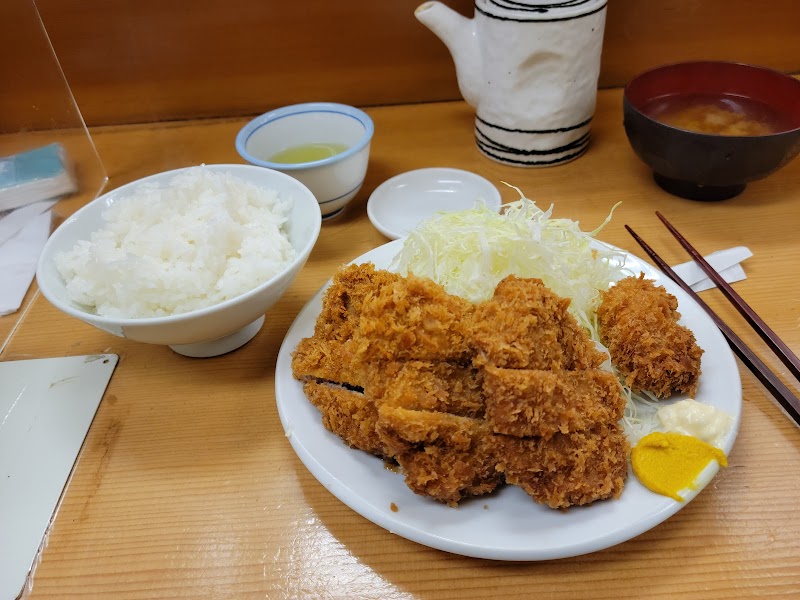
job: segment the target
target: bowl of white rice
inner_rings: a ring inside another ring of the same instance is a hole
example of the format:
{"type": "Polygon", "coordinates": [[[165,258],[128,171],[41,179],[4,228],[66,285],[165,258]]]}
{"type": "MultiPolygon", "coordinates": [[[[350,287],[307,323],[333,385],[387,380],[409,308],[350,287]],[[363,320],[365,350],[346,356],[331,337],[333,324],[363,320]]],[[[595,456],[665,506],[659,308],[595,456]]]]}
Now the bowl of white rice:
{"type": "Polygon", "coordinates": [[[263,326],[266,311],[280,299],[308,258],[320,232],[321,212],[316,199],[306,186],[288,175],[261,167],[231,164],[190,167],[153,175],[115,189],[78,210],[52,234],[40,256],[36,277],[43,295],[59,310],[119,337],[152,344],[167,345],[180,354],[196,357],[216,356],[234,350],[251,340],[263,326]]]}

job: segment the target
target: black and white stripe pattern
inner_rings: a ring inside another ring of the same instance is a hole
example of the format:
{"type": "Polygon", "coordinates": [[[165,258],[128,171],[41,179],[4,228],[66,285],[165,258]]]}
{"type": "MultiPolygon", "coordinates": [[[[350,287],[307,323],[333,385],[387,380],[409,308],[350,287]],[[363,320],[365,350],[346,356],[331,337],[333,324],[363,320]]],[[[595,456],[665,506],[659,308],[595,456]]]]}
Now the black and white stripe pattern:
{"type": "Polygon", "coordinates": [[[544,23],[573,20],[589,16],[605,9],[607,5],[607,0],[567,0],[560,2],[542,2],[519,0],[478,0],[475,4],[475,12],[490,18],[505,21],[539,23],[544,23]]]}
{"type": "Polygon", "coordinates": [[[542,2],[519,0],[487,0],[487,4],[503,9],[527,11],[531,12],[546,13],[552,10],[571,8],[588,4],[596,0],[567,0],[559,2],[542,2]]]}
{"type": "Polygon", "coordinates": [[[491,123],[476,115],[475,132],[476,144],[481,152],[488,157],[499,162],[516,166],[552,166],[570,161],[582,155],[589,146],[591,117],[573,125],[550,129],[529,130],[509,128],[491,123]]]}

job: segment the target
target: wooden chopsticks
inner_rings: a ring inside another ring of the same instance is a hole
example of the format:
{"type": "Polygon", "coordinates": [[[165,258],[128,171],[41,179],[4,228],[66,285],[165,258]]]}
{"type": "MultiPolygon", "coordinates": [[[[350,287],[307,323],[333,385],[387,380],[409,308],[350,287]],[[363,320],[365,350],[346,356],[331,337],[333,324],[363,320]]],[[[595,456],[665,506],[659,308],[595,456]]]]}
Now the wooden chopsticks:
{"type": "MultiPolygon", "coordinates": [[[[796,422],[800,426],[800,401],[792,392],[742,340],[721,319],[672,269],[654,250],[627,225],[624,226],[627,230],[662,271],[684,290],[705,310],[722,332],[735,353],[769,391],[784,410],[796,422]]],[[[693,248],[689,251],[695,260],[702,259],[701,265],[718,286],[722,280],[726,288],[731,288],[708,263],[693,248]],[[716,277],[711,276],[712,271],[716,277]]],[[[659,217],[688,251],[692,246],[657,212],[659,217]]],[[[759,330],[762,321],[748,305],[746,309],[756,318],[752,321],[747,319],[755,329],[759,330]]],[[[727,296],[735,305],[741,298],[731,289],[733,296],[727,296]]],[[[771,335],[785,348],[785,345],[770,328],[771,335]]],[[[789,350],[789,355],[797,357],[789,350]]],[[[783,361],[784,356],[778,353],[783,361]]]]}
{"type": "Polygon", "coordinates": [[[776,355],[786,366],[795,378],[800,381],[800,360],[776,334],[702,256],[667,220],[660,212],[656,211],[656,214],[672,234],[728,299],[755,330],[776,355]]]}

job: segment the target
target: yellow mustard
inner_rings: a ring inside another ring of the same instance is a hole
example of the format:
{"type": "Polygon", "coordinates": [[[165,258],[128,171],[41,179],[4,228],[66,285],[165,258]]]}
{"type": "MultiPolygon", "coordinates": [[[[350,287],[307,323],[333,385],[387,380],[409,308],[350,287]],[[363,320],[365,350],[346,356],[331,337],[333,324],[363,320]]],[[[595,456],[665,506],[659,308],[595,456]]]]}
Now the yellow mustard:
{"type": "Polygon", "coordinates": [[[643,437],[633,449],[631,453],[631,463],[635,474],[641,483],[653,492],[670,497],[678,501],[685,501],[678,493],[686,489],[693,489],[697,478],[711,461],[715,460],[723,467],[727,466],[727,458],[721,450],[694,437],[676,433],[654,432],[643,437]]]}

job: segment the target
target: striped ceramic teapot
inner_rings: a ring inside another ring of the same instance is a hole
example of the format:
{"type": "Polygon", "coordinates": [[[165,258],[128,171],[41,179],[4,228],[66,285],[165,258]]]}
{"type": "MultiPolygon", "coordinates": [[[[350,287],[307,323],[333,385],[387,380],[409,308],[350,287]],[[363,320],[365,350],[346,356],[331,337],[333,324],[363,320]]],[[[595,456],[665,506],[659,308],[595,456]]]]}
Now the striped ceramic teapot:
{"type": "Polygon", "coordinates": [[[446,44],[454,59],[459,88],[465,100],[476,109],[475,134],[477,146],[484,155],[504,164],[530,167],[558,165],[580,157],[588,148],[591,123],[594,114],[606,10],[606,0],[476,0],[474,19],[465,18],[439,2],[425,2],[414,11],[417,19],[433,31],[446,44]]]}

